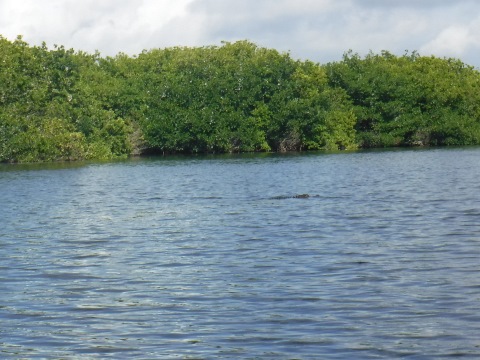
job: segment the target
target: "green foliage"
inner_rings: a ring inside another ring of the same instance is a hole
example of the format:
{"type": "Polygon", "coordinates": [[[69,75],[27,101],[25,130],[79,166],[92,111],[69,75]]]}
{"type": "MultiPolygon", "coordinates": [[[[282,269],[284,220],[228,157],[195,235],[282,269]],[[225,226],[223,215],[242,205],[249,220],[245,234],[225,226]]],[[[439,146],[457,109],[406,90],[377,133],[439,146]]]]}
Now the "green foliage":
{"type": "Polygon", "coordinates": [[[365,147],[427,145],[480,144],[480,73],[456,59],[441,59],[433,57],[421,57],[416,52],[397,57],[385,51],[378,55],[370,54],[363,59],[349,51],[341,62],[326,65],[330,85],[347,91],[355,106],[357,136],[361,145],[365,147]]]}
{"type": "Polygon", "coordinates": [[[258,47],[246,40],[234,43],[226,43],[219,47],[156,49],[139,55],[137,71],[132,77],[144,84],[146,94],[141,125],[148,145],[151,149],[163,152],[186,152],[190,153],[207,152],[280,151],[354,146],[353,119],[350,123],[350,131],[337,132],[341,139],[332,134],[327,142],[323,130],[332,127],[335,120],[325,115],[335,108],[343,122],[341,126],[349,126],[343,111],[353,116],[350,102],[343,91],[334,89],[335,97],[328,88],[325,72],[315,63],[293,61],[288,54],[281,54],[276,51],[258,47]],[[327,117],[331,124],[326,126],[327,117]]]}
{"type": "Polygon", "coordinates": [[[354,128],[356,119],[354,116],[352,107],[343,89],[332,89],[328,87],[325,71],[317,65],[310,62],[297,63],[297,68],[292,77],[292,85],[284,95],[287,96],[285,110],[280,113],[289,129],[286,133],[291,135],[279,144],[287,148],[293,144],[298,143],[293,149],[326,149],[330,150],[352,148],[356,148],[354,128]]]}
{"type": "Polygon", "coordinates": [[[99,54],[90,55],[56,46],[54,50],[48,50],[45,45],[38,47],[30,47],[19,37],[14,43],[0,37],[0,162],[21,162],[75,160],[93,158],[110,158],[126,156],[132,151],[129,136],[133,129],[110,109],[111,92],[116,90],[115,86],[110,86],[113,81],[111,76],[99,66],[99,54]]]}
{"type": "Polygon", "coordinates": [[[114,57],[102,58],[99,53],[89,54],[58,46],[51,50],[44,45],[31,47],[19,37],[13,43],[0,36],[0,162],[22,162],[117,158],[147,152],[174,153],[195,153],[355,149],[359,147],[480,144],[480,73],[458,60],[419,56],[416,52],[398,57],[386,52],[370,54],[363,58],[351,52],[346,53],[342,61],[322,66],[309,61],[295,61],[287,54],[260,47],[248,41],[242,41],[207,47],[154,49],[133,57],[121,53],[114,57]]]}

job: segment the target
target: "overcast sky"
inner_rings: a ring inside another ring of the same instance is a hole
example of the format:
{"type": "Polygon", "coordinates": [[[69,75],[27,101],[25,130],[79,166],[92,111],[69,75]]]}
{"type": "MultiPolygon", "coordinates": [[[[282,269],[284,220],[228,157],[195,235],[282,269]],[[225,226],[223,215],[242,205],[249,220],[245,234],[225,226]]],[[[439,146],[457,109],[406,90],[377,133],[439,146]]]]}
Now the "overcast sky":
{"type": "Polygon", "coordinates": [[[221,41],[251,40],[258,45],[290,52],[294,58],[308,59],[323,63],[340,60],[344,52],[350,49],[363,55],[370,50],[378,52],[384,49],[401,56],[406,50],[417,50],[422,55],[435,55],[441,57],[456,57],[480,69],[480,0],[474,0],[40,0],[0,0],[0,34],[13,41],[19,34],[33,46],[45,41],[50,48],[55,44],[89,52],[99,50],[102,55],[113,55],[122,52],[132,55],[137,54],[146,49],[180,46],[220,45],[221,41]]]}

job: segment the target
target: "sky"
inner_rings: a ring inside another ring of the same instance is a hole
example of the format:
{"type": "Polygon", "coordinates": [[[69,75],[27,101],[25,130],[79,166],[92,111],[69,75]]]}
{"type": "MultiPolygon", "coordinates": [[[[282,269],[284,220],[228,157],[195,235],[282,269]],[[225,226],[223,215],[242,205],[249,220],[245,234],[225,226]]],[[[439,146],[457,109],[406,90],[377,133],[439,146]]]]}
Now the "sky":
{"type": "Polygon", "coordinates": [[[0,0],[0,35],[12,41],[20,34],[31,45],[40,45],[44,40],[50,49],[54,44],[92,53],[97,50],[104,56],[113,56],[121,52],[134,56],[145,50],[175,46],[194,46],[221,45],[222,41],[250,40],[260,46],[290,53],[295,58],[323,63],[340,60],[345,52],[350,50],[363,56],[370,51],[377,53],[384,50],[400,56],[407,51],[416,51],[425,56],[450,57],[458,58],[468,64],[480,69],[480,0],[40,0],[0,0]]]}

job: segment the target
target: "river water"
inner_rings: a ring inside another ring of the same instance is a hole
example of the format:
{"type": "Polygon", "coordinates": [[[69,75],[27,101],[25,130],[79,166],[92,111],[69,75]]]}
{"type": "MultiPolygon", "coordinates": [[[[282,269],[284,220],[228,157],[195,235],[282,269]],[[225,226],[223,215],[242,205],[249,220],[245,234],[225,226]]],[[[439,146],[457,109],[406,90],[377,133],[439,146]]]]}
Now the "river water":
{"type": "Polygon", "coordinates": [[[188,359],[397,359],[480,358],[480,148],[457,148],[336,153],[148,158],[117,162],[40,165],[0,165],[0,358],[11,359],[89,358],[188,359]],[[309,198],[294,198],[300,194],[309,194],[309,198]]]}

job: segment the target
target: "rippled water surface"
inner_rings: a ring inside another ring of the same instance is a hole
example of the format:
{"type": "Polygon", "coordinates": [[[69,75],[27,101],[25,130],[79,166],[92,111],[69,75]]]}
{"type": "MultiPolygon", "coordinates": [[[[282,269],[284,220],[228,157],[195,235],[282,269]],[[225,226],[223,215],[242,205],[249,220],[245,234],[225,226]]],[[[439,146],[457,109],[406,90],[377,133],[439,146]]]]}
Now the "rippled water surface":
{"type": "Polygon", "coordinates": [[[480,358],[480,148],[464,148],[327,154],[232,156],[188,158],[153,158],[110,163],[30,166],[0,165],[0,359],[34,358],[246,359],[395,359],[480,358]],[[298,194],[310,194],[309,198],[291,198],[298,194]]]}

